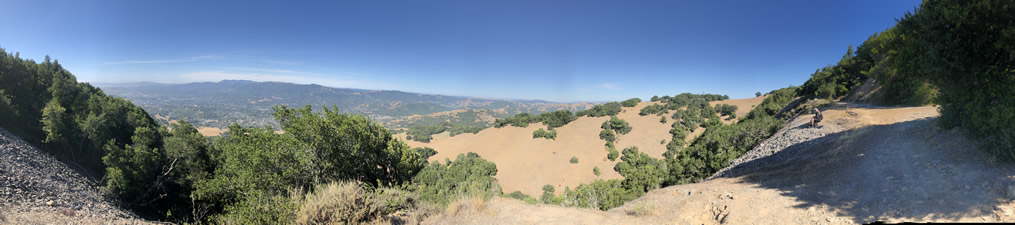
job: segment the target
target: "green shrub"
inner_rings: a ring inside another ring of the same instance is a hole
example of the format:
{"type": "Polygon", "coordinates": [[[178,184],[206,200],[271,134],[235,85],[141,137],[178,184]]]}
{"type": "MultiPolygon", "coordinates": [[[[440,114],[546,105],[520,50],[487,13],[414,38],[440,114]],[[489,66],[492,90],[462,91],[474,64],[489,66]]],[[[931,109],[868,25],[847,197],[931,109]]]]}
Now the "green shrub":
{"type": "Polygon", "coordinates": [[[614,116],[622,111],[622,105],[617,102],[612,102],[594,106],[590,109],[586,110],[581,114],[592,117],[610,116],[614,116]]]}
{"type": "Polygon", "coordinates": [[[618,158],[619,154],[619,153],[615,148],[611,148],[609,151],[608,155],[608,159],[612,161],[614,161],[618,158]]]}
{"type": "Polygon", "coordinates": [[[639,115],[643,116],[648,115],[655,114],[664,113],[668,110],[666,106],[658,104],[653,104],[643,108],[639,111],[639,115]]]}
{"type": "Polygon", "coordinates": [[[497,181],[494,177],[498,171],[495,164],[484,159],[475,153],[470,152],[466,154],[459,154],[454,161],[448,161],[441,163],[435,161],[431,163],[418,173],[413,179],[415,188],[419,194],[421,199],[428,201],[437,203],[445,206],[453,200],[460,193],[470,195],[476,195],[486,198],[493,195],[501,195],[500,191],[500,187],[497,181]]]}
{"type": "Polygon", "coordinates": [[[633,107],[637,105],[642,100],[639,98],[630,98],[632,99],[625,100],[621,102],[621,105],[624,107],[633,107]]]}
{"type": "Polygon", "coordinates": [[[540,197],[540,201],[545,204],[549,204],[553,203],[555,197],[554,195],[555,189],[551,184],[547,184],[542,187],[543,193],[540,197]]]}
{"type": "Polygon", "coordinates": [[[437,155],[437,151],[432,148],[428,147],[424,147],[420,148],[416,147],[418,148],[412,148],[412,151],[417,152],[415,153],[419,155],[419,157],[424,159],[428,159],[432,156],[437,155]]]}
{"type": "MultiPolygon", "coordinates": [[[[620,134],[625,134],[629,133],[632,129],[627,122],[612,115],[609,121],[604,121],[601,127],[602,129],[615,131],[620,134]]],[[[602,134],[601,137],[602,139],[602,134]]]]}
{"type": "Polygon", "coordinates": [[[541,120],[549,129],[560,127],[569,123],[577,119],[577,118],[572,112],[565,110],[553,111],[555,112],[544,113],[540,115],[541,120]]]}
{"type": "Polygon", "coordinates": [[[506,195],[507,197],[516,199],[520,200],[524,200],[523,201],[532,197],[519,191],[515,191],[511,193],[506,195]]]}
{"type": "Polygon", "coordinates": [[[616,137],[613,131],[611,130],[603,129],[605,130],[601,130],[600,135],[599,134],[600,139],[605,140],[608,142],[612,142],[616,140],[616,137]]]}
{"type": "Polygon", "coordinates": [[[659,122],[664,124],[667,123],[667,120],[665,116],[661,117],[660,116],[660,120],[659,122]]]}
{"type": "Polygon", "coordinates": [[[722,116],[735,115],[735,113],[738,109],[739,108],[735,105],[721,104],[722,105],[717,105],[714,109],[716,112],[721,114],[722,116]]]}
{"type": "Polygon", "coordinates": [[[762,96],[762,93],[761,92],[757,92],[755,93],[756,97],[758,97],[762,96]]]}
{"type": "Polygon", "coordinates": [[[573,164],[577,164],[579,162],[577,157],[576,156],[572,156],[569,161],[569,162],[573,164]]]}
{"type": "Polygon", "coordinates": [[[644,193],[650,190],[660,187],[669,171],[666,162],[662,160],[655,159],[644,153],[639,152],[637,147],[629,147],[624,149],[621,158],[621,162],[616,165],[613,169],[625,177],[623,182],[625,189],[637,192],[644,193]]]}
{"type": "Polygon", "coordinates": [[[593,174],[597,176],[600,176],[601,174],[600,170],[599,170],[598,166],[595,166],[593,169],[593,174]]]}
{"type": "Polygon", "coordinates": [[[1015,162],[1015,85],[1015,22],[1014,5],[1006,1],[982,0],[959,1],[955,0],[923,1],[917,13],[905,15],[896,25],[902,38],[896,64],[900,76],[925,79],[939,89],[936,101],[940,106],[940,118],[938,122],[943,128],[964,127],[974,137],[981,141],[981,150],[1002,161],[1015,162]]]}
{"type": "Polygon", "coordinates": [[[552,140],[557,139],[557,130],[553,130],[547,131],[542,129],[544,128],[539,128],[538,130],[532,131],[532,137],[533,139],[538,138],[544,138],[552,140]]]}

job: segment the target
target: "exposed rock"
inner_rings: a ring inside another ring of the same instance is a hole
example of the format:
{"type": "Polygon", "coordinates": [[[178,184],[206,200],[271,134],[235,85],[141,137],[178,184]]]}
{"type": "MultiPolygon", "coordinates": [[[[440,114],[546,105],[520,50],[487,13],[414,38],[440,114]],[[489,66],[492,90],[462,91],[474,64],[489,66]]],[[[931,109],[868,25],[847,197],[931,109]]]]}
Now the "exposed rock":
{"type": "Polygon", "coordinates": [[[0,214],[4,215],[5,223],[20,224],[66,224],[68,220],[76,224],[147,224],[150,222],[139,219],[134,215],[115,206],[112,198],[101,194],[101,187],[97,184],[41,150],[22,140],[5,129],[0,128],[0,179],[0,214]],[[73,209],[61,206],[75,206],[73,209]],[[89,207],[80,207],[85,204],[89,207]]]}

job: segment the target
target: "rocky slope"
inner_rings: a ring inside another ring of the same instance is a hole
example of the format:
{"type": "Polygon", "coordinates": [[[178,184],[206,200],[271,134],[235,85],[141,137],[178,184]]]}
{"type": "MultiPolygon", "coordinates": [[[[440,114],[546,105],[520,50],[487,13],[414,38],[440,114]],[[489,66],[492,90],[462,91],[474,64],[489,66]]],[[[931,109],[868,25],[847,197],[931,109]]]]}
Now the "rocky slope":
{"type": "Polygon", "coordinates": [[[5,129],[0,128],[0,224],[145,224],[149,223],[115,206],[109,198],[102,195],[97,186],[86,178],[46,153],[27,143],[5,129]]]}

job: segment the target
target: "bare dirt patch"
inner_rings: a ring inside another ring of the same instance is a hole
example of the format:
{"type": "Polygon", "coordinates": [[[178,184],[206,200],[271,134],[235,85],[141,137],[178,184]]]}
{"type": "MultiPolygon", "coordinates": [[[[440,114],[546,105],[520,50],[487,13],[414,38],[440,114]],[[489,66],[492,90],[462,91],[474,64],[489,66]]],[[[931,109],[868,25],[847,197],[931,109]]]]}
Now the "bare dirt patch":
{"type": "Polygon", "coordinates": [[[197,127],[198,132],[207,137],[215,136],[219,136],[227,130],[219,128],[211,127],[197,127]]]}

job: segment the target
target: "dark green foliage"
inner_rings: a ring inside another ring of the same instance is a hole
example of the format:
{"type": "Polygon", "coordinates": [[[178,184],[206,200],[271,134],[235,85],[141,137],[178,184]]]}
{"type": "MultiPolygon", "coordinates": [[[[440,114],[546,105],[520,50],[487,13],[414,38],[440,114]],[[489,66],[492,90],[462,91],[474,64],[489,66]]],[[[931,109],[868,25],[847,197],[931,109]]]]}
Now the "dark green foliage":
{"type": "Polygon", "coordinates": [[[609,149],[608,158],[609,160],[614,161],[618,158],[619,154],[619,153],[615,148],[611,148],[609,149]]]}
{"type": "Polygon", "coordinates": [[[660,98],[658,96],[654,96],[650,98],[650,101],[654,102],[659,100],[660,98]]]}
{"type": "Polygon", "coordinates": [[[609,180],[597,180],[587,184],[582,184],[573,190],[566,190],[563,198],[567,205],[573,207],[577,207],[596,208],[601,210],[605,210],[621,206],[626,202],[637,198],[643,194],[628,190],[623,187],[622,180],[613,179],[609,180]]]}
{"type": "Polygon", "coordinates": [[[758,97],[762,96],[762,93],[761,92],[757,92],[755,93],[756,97],[758,97]]]}
{"type": "Polygon", "coordinates": [[[643,116],[647,115],[656,114],[666,113],[668,110],[666,106],[658,104],[653,104],[643,108],[639,111],[639,115],[643,116]]]}
{"type": "Polygon", "coordinates": [[[633,107],[637,105],[642,100],[639,98],[630,98],[632,99],[625,100],[621,102],[621,105],[624,107],[633,107]]]}
{"type": "Polygon", "coordinates": [[[668,172],[667,165],[665,161],[653,158],[644,153],[639,152],[637,147],[629,147],[624,149],[621,158],[621,162],[616,165],[613,169],[625,177],[623,184],[625,189],[636,192],[640,194],[659,187],[663,182],[668,172]]]}
{"type": "Polygon", "coordinates": [[[438,125],[436,126],[414,126],[407,129],[406,134],[406,139],[422,142],[428,143],[432,139],[432,135],[441,133],[446,131],[447,127],[442,125],[438,125]]]}
{"type": "Polygon", "coordinates": [[[593,169],[593,174],[597,176],[600,176],[601,174],[601,173],[598,166],[595,166],[593,169]]]}
{"type": "Polygon", "coordinates": [[[577,119],[577,118],[571,111],[563,110],[556,111],[540,114],[540,121],[544,123],[549,129],[560,127],[569,123],[577,119]]]}
{"type": "Polygon", "coordinates": [[[411,150],[405,143],[392,138],[388,130],[376,123],[372,122],[364,116],[340,113],[337,108],[330,109],[324,108],[320,114],[313,113],[309,105],[303,108],[293,109],[283,106],[277,106],[274,115],[286,134],[292,136],[313,148],[314,158],[321,161],[316,165],[318,170],[337,179],[347,179],[358,180],[373,186],[382,185],[388,186],[401,184],[410,180],[414,174],[425,166],[426,160],[411,150]]]}
{"type": "MultiPolygon", "coordinates": [[[[625,121],[615,116],[611,116],[610,120],[602,122],[601,128],[605,130],[615,131],[617,133],[622,134],[626,134],[630,132],[633,128],[625,121]]],[[[602,139],[602,133],[601,136],[602,139]]]]}
{"type": "Polygon", "coordinates": [[[438,134],[447,131],[451,137],[463,133],[471,133],[476,134],[487,126],[466,126],[455,124],[448,122],[444,122],[434,125],[418,125],[410,127],[406,131],[406,139],[427,143],[432,139],[432,135],[438,134]]]}
{"type": "Polygon", "coordinates": [[[577,157],[576,156],[572,156],[569,161],[572,164],[577,164],[579,161],[577,157]]]}
{"type": "Polygon", "coordinates": [[[614,116],[621,112],[622,108],[622,104],[615,102],[612,102],[593,106],[591,109],[582,111],[582,114],[577,116],[601,117],[602,116],[614,116]]]}
{"type": "Polygon", "coordinates": [[[444,163],[432,162],[417,174],[413,179],[420,197],[424,200],[430,201],[446,205],[452,200],[452,197],[460,193],[465,193],[487,195],[493,194],[500,195],[500,187],[495,178],[493,178],[498,172],[496,165],[482,158],[476,153],[470,152],[466,154],[459,154],[454,161],[447,161],[444,163]]]}
{"type": "Polygon", "coordinates": [[[616,136],[612,130],[604,129],[605,130],[601,130],[600,135],[599,134],[600,139],[608,141],[608,142],[612,142],[616,140],[616,136]]]}
{"type": "Polygon", "coordinates": [[[767,116],[773,116],[780,117],[783,115],[775,115],[792,101],[797,96],[798,88],[793,86],[771,91],[762,103],[757,106],[748,113],[745,119],[752,119],[767,116]]]}
{"type": "Polygon", "coordinates": [[[145,215],[166,215],[157,208],[176,201],[177,195],[163,196],[173,186],[173,179],[162,176],[170,166],[163,142],[165,131],[142,109],[125,100],[105,95],[103,91],[86,83],[78,83],[74,76],[55,60],[48,57],[41,63],[30,60],[21,59],[19,55],[0,50],[0,121],[0,126],[9,130],[76,169],[86,176],[104,183],[122,202],[145,215]]]}
{"type": "Polygon", "coordinates": [[[285,200],[292,190],[309,190],[319,184],[343,180],[356,180],[373,187],[407,184],[426,164],[425,158],[421,157],[418,150],[412,150],[403,142],[393,139],[386,129],[362,116],[338,113],[337,109],[323,109],[321,113],[313,113],[309,107],[294,109],[281,106],[276,108],[275,117],[286,133],[277,135],[272,128],[244,128],[237,125],[231,126],[226,134],[217,140],[211,157],[216,167],[211,177],[198,183],[193,195],[195,200],[206,202],[212,208],[224,208],[224,213],[216,217],[221,222],[256,216],[269,216],[270,221],[275,221],[286,213],[266,204],[285,200]]]}
{"type": "Polygon", "coordinates": [[[428,147],[421,147],[423,148],[416,147],[418,148],[413,148],[412,151],[415,151],[420,157],[424,159],[428,159],[432,156],[437,154],[438,152],[432,148],[428,147]]]}
{"type": "Polygon", "coordinates": [[[736,105],[720,104],[722,105],[718,105],[714,108],[716,112],[721,114],[722,116],[735,115],[735,113],[738,108],[736,105]]]}
{"type": "Polygon", "coordinates": [[[1015,161],[1015,83],[1015,4],[1002,0],[926,0],[915,13],[905,15],[897,24],[901,39],[901,47],[898,53],[896,65],[900,76],[926,79],[940,90],[935,101],[941,106],[939,124],[945,128],[962,127],[982,141],[981,150],[1004,161],[1015,161]]]}
{"type": "MultiPolygon", "coordinates": [[[[696,182],[712,174],[726,166],[732,161],[770,136],[784,125],[782,120],[777,119],[763,110],[759,110],[759,105],[757,116],[732,125],[719,125],[710,126],[701,137],[697,138],[690,146],[679,151],[668,151],[664,154],[669,165],[669,174],[665,182],[669,185],[696,182]]],[[[773,96],[768,97],[762,104],[779,104],[775,99],[780,91],[773,96]]],[[[793,89],[787,89],[786,93],[794,93],[793,89]]],[[[771,106],[775,108],[783,108],[788,102],[779,107],[771,106]]]]}
{"type": "MultiPolygon", "coordinates": [[[[334,180],[333,173],[320,173],[313,153],[311,146],[299,141],[291,135],[279,135],[269,128],[244,128],[234,125],[228,131],[229,138],[219,139],[216,143],[216,153],[214,158],[218,165],[211,179],[200,181],[193,193],[195,200],[207,202],[214,206],[225,207],[225,214],[219,216],[219,221],[231,218],[247,218],[253,216],[272,216],[277,215],[273,208],[265,206],[264,201],[277,202],[289,195],[289,188],[312,188],[318,179],[326,181],[334,180]]],[[[278,218],[266,218],[274,221],[278,218]]]]}
{"type": "Polygon", "coordinates": [[[543,186],[542,189],[545,192],[555,192],[555,188],[551,185],[549,184],[547,184],[543,186]]]}
{"type": "Polygon", "coordinates": [[[519,191],[516,191],[506,195],[508,197],[520,200],[526,200],[532,198],[532,197],[519,191]]]}
{"type": "Polygon", "coordinates": [[[659,122],[664,124],[667,123],[667,120],[665,116],[661,117],[660,116],[660,120],[659,122]]]}
{"type": "Polygon", "coordinates": [[[539,128],[539,129],[534,131],[533,134],[533,138],[543,138],[547,139],[554,140],[557,134],[557,131],[552,129],[549,131],[544,130],[543,128],[539,128]]]}
{"type": "Polygon", "coordinates": [[[552,185],[548,184],[547,184],[542,187],[543,193],[540,198],[540,201],[546,204],[551,204],[554,198],[554,193],[555,189],[552,185]]]}
{"type": "Polygon", "coordinates": [[[508,125],[519,127],[527,127],[529,123],[543,122],[549,128],[556,128],[567,124],[577,119],[574,113],[566,110],[560,110],[558,111],[550,112],[537,115],[533,115],[526,113],[521,113],[509,118],[497,119],[494,124],[494,127],[499,128],[508,125]]]}

